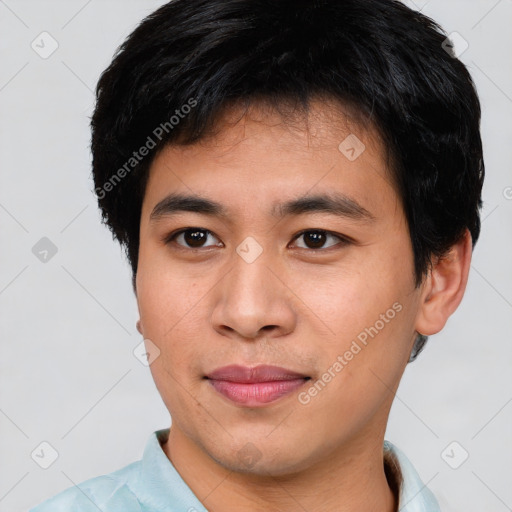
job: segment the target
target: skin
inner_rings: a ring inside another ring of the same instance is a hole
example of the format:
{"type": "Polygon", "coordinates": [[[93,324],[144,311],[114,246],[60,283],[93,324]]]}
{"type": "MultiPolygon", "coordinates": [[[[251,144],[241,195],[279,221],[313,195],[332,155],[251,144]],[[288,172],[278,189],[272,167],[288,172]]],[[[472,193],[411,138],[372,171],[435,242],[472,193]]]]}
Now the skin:
{"type": "Polygon", "coordinates": [[[339,105],[314,100],[306,127],[300,119],[284,122],[279,114],[257,103],[244,115],[227,109],[214,135],[192,146],[168,146],[158,154],[152,164],[141,213],[139,261],[135,285],[140,315],[139,331],[161,351],[150,367],[157,387],[173,419],[169,439],[162,449],[190,488],[210,512],[251,511],[391,512],[397,510],[397,498],[391,491],[383,469],[382,445],[389,411],[417,333],[428,335],[438,332],[459,303],[465,290],[471,255],[469,232],[437,262],[419,287],[414,285],[413,253],[404,212],[386,164],[386,152],[376,130],[348,115],[339,105]],[[228,364],[281,366],[310,376],[311,380],[298,390],[264,407],[252,408],[237,405],[218,394],[204,377],[211,371],[228,364]],[[299,196],[335,192],[347,195],[372,214],[372,220],[336,216],[331,213],[311,212],[280,219],[270,213],[273,205],[299,196]],[[305,405],[297,398],[327,371],[365,328],[372,326],[397,302],[402,309],[305,405]],[[187,211],[151,218],[152,209],[170,193],[195,194],[222,204],[229,214],[223,218],[187,211]],[[352,132],[367,146],[364,152],[352,162],[337,147],[352,132]],[[235,249],[248,237],[254,237],[263,252],[251,263],[246,262],[235,249]],[[183,235],[166,242],[165,237],[184,228],[202,228],[209,236],[193,248],[194,239],[183,235]],[[328,231],[324,244],[313,245],[307,236],[296,237],[303,229],[328,231]],[[338,235],[351,238],[344,244],[338,235]]]}

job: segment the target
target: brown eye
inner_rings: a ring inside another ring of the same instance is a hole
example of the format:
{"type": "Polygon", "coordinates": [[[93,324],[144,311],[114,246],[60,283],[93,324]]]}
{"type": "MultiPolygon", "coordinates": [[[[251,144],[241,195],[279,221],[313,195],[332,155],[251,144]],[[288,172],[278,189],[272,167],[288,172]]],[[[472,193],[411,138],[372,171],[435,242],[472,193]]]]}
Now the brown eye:
{"type": "Polygon", "coordinates": [[[325,231],[319,230],[310,230],[308,231],[304,231],[297,236],[296,240],[303,238],[305,246],[298,247],[308,249],[323,249],[331,247],[335,245],[340,242],[346,242],[346,240],[341,237],[325,231]],[[332,243],[326,247],[324,245],[328,239],[335,239],[334,243],[332,243]]]}
{"type": "MultiPolygon", "coordinates": [[[[199,228],[187,228],[189,229],[182,230],[174,234],[167,238],[166,242],[168,243],[174,241],[179,245],[188,248],[201,248],[209,246],[205,244],[209,237],[215,238],[211,232],[207,230],[199,228]]],[[[220,245],[215,243],[209,245],[220,245]]]]}

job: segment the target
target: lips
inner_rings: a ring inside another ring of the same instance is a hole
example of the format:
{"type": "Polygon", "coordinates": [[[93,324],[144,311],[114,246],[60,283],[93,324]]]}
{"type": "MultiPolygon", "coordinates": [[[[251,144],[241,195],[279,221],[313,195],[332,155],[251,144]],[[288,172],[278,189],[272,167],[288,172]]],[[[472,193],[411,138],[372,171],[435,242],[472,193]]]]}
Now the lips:
{"type": "Polygon", "coordinates": [[[310,377],[300,373],[276,366],[262,365],[252,368],[236,365],[230,365],[216,370],[210,373],[206,377],[214,389],[226,398],[238,404],[250,407],[259,407],[274,401],[288,394],[302,386],[310,377]]]}
{"type": "Polygon", "coordinates": [[[241,383],[257,383],[275,381],[293,380],[299,378],[308,378],[308,376],[277,366],[261,365],[252,368],[236,365],[230,365],[216,370],[207,375],[207,378],[214,380],[220,380],[241,383]]]}

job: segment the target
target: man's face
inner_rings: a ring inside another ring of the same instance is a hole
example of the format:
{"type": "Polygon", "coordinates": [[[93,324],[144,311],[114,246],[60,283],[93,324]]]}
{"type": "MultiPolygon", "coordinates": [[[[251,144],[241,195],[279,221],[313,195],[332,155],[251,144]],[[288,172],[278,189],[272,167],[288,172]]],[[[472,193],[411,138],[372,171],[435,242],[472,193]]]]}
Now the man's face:
{"type": "Polygon", "coordinates": [[[169,146],[157,155],[151,167],[141,215],[139,260],[136,284],[143,336],[157,346],[161,353],[151,365],[152,375],[172,418],[172,430],[228,470],[278,475],[303,470],[340,453],[356,453],[362,445],[379,449],[391,403],[412,348],[421,290],[414,287],[413,254],[402,206],[387,169],[385,151],[373,129],[334,120],[333,109],[315,102],[309,119],[309,134],[301,124],[291,128],[278,115],[257,108],[237,124],[224,124],[216,137],[189,147],[169,146]],[[207,378],[213,371],[229,365],[281,367],[306,377],[278,384],[233,383],[207,378]],[[220,205],[225,215],[187,210],[182,202],[177,210],[166,198],[171,195],[197,196],[220,205]],[[342,199],[337,213],[320,208],[321,200],[292,211],[280,206],[304,197],[342,199]]]}

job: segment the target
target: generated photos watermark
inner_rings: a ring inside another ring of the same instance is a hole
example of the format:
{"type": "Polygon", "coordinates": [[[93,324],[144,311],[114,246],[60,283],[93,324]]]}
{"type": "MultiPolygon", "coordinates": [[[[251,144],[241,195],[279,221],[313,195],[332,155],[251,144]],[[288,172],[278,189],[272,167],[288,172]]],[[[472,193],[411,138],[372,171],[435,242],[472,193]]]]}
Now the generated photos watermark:
{"type": "Polygon", "coordinates": [[[197,100],[191,97],[180,108],[175,110],[175,115],[171,116],[169,120],[161,123],[157,126],[147,138],[145,142],[137,151],[133,151],[132,155],[102,186],[94,189],[98,199],[103,199],[107,193],[112,191],[139,163],[143,161],[145,157],[149,155],[151,150],[155,148],[159,142],[175,128],[191,111],[197,104],[197,100]]]}
{"type": "Polygon", "coordinates": [[[298,400],[302,405],[306,405],[310,403],[312,398],[318,395],[349,363],[358,354],[367,346],[369,341],[377,336],[396,315],[402,311],[403,307],[399,302],[395,302],[385,313],[380,314],[379,318],[373,325],[362,330],[352,342],[349,348],[342,355],[338,355],[335,362],[325,371],[319,379],[306,390],[298,394],[298,400]]]}

